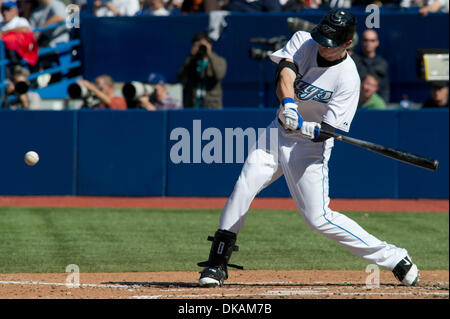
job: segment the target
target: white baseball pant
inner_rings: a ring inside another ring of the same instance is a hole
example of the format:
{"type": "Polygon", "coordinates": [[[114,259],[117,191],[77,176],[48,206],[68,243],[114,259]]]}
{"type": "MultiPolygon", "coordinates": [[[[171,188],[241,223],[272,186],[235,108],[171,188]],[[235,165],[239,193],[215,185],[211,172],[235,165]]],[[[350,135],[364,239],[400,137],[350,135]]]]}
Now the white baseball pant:
{"type": "Polygon", "coordinates": [[[392,270],[402,258],[409,254],[406,250],[384,242],[371,235],[354,221],[344,215],[329,208],[328,163],[334,142],[331,138],[322,143],[315,143],[300,136],[286,132],[275,119],[266,129],[266,142],[258,141],[258,147],[249,153],[233,191],[221,213],[219,225],[220,229],[227,230],[238,234],[240,231],[251,203],[258,193],[284,174],[289,190],[294,201],[303,218],[311,228],[342,245],[358,256],[362,257],[369,262],[392,270]],[[279,143],[273,143],[275,137],[279,143]],[[272,139],[272,147],[269,146],[272,139]]]}

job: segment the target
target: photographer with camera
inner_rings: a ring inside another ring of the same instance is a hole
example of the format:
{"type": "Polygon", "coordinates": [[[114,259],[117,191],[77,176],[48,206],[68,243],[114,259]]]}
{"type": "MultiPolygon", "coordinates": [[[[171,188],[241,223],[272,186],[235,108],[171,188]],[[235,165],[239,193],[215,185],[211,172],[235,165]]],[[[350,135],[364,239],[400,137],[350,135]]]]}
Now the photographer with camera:
{"type": "Polygon", "coordinates": [[[115,95],[114,86],[114,82],[111,76],[105,74],[98,76],[95,80],[95,84],[90,82],[86,80],[79,80],[77,83],[81,86],[85,87],[89,91],[101,102],[93,107],[94,108],[106,109],[127,110],[127,105],[125,99],[121,97],[115,95]]]}
{"type": "Polygon", "coordinates": [[[161,74],[155,73],[151,73],[148,79],[148,83],[154,86],[154,90],[149,96],[145,95],[138,98],[139,106],[145,109],[153,111],[154,110],[166,110],[173,109],[171,110],[179,109],[183,108],[181,101],[170,96],[167,91],[166,85],[166,81],[165,77],[161,74]]]}
{"type": "Polygon", "coordinates": [[[5,94],[3,98],[2,105],[3,108],[16,109],[22,109],[37,110],[41,109],[41,98],[38,93],[29,91],[30,85],[29,81],[27,79],[28,74],[29,76],[29,71],[19,66],[16,66],[11,80],[7,80],[8,83],[5,89],[5,94]]]}
{"type": "Polygon", "coordinates": [[[190,56],[186,59],[184,64],[178,73],[178,78],[183,86],[183,104],[185,108],[222,108],[222,90],[221,81],[225,76],[227,68],[226,60],[215,53],[212,49],[212,40],[205,31],[201,31],[196,33],[192,39],[192,46],[190,56]]]}

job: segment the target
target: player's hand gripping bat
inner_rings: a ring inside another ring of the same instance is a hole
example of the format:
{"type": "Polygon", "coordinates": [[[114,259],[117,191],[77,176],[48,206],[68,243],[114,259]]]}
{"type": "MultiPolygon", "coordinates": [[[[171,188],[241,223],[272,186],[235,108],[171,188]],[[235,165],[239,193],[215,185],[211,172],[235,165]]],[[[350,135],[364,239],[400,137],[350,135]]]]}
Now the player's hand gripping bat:
{"type": "Polygon", "coordinates": [[[352,144],[357,146],[380,154],[403,162],[414,165],[434,171],[436,171],[438,167],[439,162],[435,159],[428,158],[400,150],[381,145],[358,139],[346,136],[334,132],[330,132],[322,129],[321,128],[320,133],[326,136],[333,137],[338,140],[352,144]]]}

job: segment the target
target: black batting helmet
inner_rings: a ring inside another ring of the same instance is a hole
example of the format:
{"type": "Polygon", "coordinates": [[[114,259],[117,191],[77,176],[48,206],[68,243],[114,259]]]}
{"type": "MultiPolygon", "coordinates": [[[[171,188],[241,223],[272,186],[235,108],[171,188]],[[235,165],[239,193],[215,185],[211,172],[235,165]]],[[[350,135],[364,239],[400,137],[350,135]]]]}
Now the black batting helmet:
{"type": "Polygon", "coordinates": [[[355,17],[349,10],[338,8],[339,9],[334,9],[329,12],[323,17],[318,25],[311,31],[311,35],[314,40],[324,47],[333,48],[341,45],[352,39],[356,29],[357,22],[355,17]]]}

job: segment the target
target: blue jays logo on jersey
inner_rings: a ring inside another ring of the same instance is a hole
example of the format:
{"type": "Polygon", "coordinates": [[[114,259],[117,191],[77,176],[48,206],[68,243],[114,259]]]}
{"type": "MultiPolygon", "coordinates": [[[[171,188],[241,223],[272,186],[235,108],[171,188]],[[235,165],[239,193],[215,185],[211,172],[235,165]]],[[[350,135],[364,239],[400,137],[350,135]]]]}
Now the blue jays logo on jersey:
{"type": "Polygon", "coordinates": [[[295,93],[297,98],[302,101],[313,100],[323,103],[328,103],[333,95],[333,91],[327,91],[316,86],[310,84],[304,81],[300,77],[295,80],[294,85],[295,93]]]}

